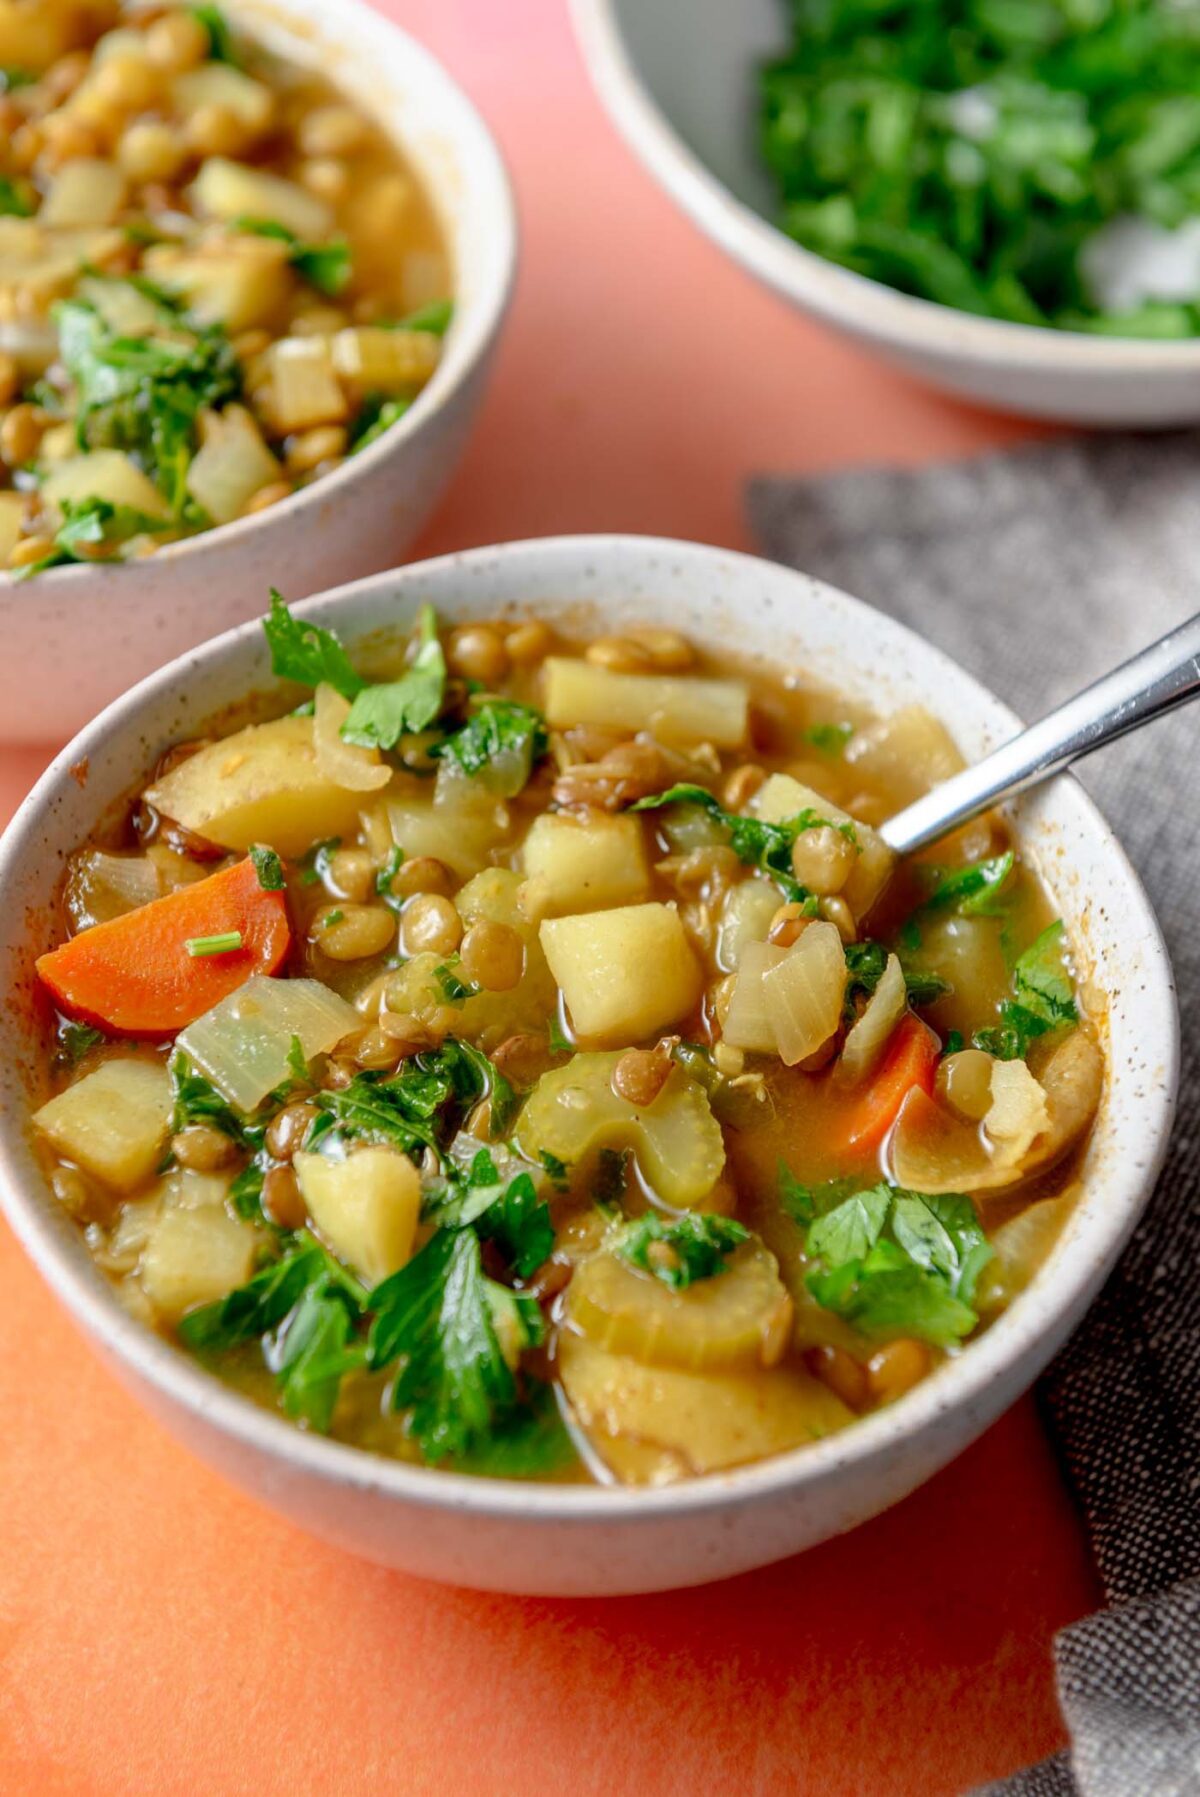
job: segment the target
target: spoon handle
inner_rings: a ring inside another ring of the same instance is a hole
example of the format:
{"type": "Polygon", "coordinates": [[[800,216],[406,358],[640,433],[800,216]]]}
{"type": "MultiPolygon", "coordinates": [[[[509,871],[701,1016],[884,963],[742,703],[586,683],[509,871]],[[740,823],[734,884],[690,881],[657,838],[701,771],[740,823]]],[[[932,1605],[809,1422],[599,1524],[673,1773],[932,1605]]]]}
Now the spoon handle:
{"type": "Polygon", "coordinates": [[[896,855],[907,855],[925,847],[994,805],[1049,778],[1077,760],[1200,694],[1200,618],[1197,614],[969,768],[946,781],[884,823],[880,834],[896,855]]]}

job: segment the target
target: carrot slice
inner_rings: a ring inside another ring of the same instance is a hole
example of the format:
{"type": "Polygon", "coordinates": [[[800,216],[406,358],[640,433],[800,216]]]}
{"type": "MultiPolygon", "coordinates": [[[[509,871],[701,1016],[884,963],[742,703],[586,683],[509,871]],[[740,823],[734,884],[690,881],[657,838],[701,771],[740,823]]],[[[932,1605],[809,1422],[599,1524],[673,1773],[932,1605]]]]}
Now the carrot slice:
{"type": "Polygon", "coordinates": [[[216,1004],[256,973],[270,974],[280,966],[290,946],[291,935],[283,891],[263,889],[250,858],[85,931],[37,960],[37,970],[62,1012],[101,1028],[109,1034],[152,1037],[173,1034],[216,1004]],[[188,941],[233,933],[241,935],[241,946],[228,952],[196,956],[188,952],[188,941]]]}
{"type": "Polygon", "coordinates": [[[843,1144],[846,1149],[867,1150],[877,1148],[891,1128],[908,1093],[917,1087],[928,1093],[932,1091],[939,1048],[937,1037],[918,1018],[910,1014],[899,1024],[877,1073],[851,1110],[845,1114],[843,1144]]]}

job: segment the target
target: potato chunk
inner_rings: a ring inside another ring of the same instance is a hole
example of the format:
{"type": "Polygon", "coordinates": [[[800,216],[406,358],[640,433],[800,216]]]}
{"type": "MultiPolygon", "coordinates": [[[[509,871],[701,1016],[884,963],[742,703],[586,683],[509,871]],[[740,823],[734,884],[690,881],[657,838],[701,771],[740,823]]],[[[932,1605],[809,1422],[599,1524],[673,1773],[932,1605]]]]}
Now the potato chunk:
{"type": "Polygon", "coordinates": [[[95,158],[78,158],[66,163],[55,175],[39,212],[39,224],[54,229],[80,229],[107,225],[113,222],[124,204],[127,190],[125,177],[115,164],[95,158]]]}
{"type": "Polygon", "coordinates": [[[168,506],[159,490],[125,453],[117,450],[99,450],[71,457],[62,463],[43,481],[40,496],[55,518],[60,518],[62,502],[99,498],[119,506],[129,506],[151,518],[165,520],[169,514],[168,506]]]}
{"type": "Polygon", "coordinates": [[[302,1194],[314,1224],[335,1252],[353,1267],[370,1286],[402,1267],[411,1256],[421,1203],[419,1174],[413,1162],[393,1149],[378,1146],[363,1148],[340,1161],[315,1153],[297,1154],[293,1162],[302,1194]]]}
{"type": "Polygon", "coordinates": [[[257,168],[216,156],[205,161],[188,193],[201,216],[230,221],[247,218],[277,222],[304,240],[322,240],[330,235],[334,227],[334,216],[327,204],[296,183],[257,168]]]}
{"type": "Polygon", "coordinates": [[[545,921],[538,932],[551,972],[564,995],[573,1027],[580,1036],[600,1044],[617,1045],[641,1040],[682,1019],[699,1002],[702,974],[674,906],[658,903],[649,903],[545,921]]]}
{"type": "Polygon", "coordinates": [[[627,905],[646,898],[650,889],[650,875],[641,825],[631,816],[593,815],[581,820],[566,813],[544,813],[535,819],[526,838],[523,855],[526,884],[522,903],[528,915],[539,919],[627,905]]]}
{"type": "Polygon", "coordinates": [[[741,682],[692,677],[615,673],[578,659],[551,657],[544,664],[544,709],[548,722],[557,729],[587,724],[633,731],[647,729],[662,741],[695,742],[709,741],[721,747],[736,747],[745,742],[748,724],[749,691],[741,682]]]}
{"type": "Polygon", "coordinates": [[[246,850],[255,842],[269,843],[282,854],[297,857],[322,840],[354,831],[363,795],[336,786],[322,774],[315,756],[312,718],[288,717],[248,727],[197,752],[147,789],[146,798],[155,808],[187,829],[226,848],[246,850]]]}
{"type": "Polygon", "coordinates": [[[251,1278],[258,1238],[252,1225],[231,1215],[221,1202],[165,1205],[153,1223],[139,1264],[142,1289],[160,1315],[174,1322],[195,1305],[218,1300],[251,1278]]]}
{"type": "Polygon", "coordinates": [[[853,825],[859,854],[843,889],[842,895],[857,919],[867,914],[890,878],[894,862],[893,855],[876,831],[839,808],[821,794],[786,774],[773,774],[765,782],[746,809],[766,822],[779,823],[790,820],[809,808],[834,825],[849,823],[853,825]]]}
{"type": "Polygon", "coordinates": [[[34,1115],[34,1123],[60,1155],[72,1161],[116,1192],[130,1192],[152,1173],[159,1160],[168,1135],[172,1099],[169,1075],[161,1063],[130,1059],[111,1059],[42,1106],[34,1115]]]}

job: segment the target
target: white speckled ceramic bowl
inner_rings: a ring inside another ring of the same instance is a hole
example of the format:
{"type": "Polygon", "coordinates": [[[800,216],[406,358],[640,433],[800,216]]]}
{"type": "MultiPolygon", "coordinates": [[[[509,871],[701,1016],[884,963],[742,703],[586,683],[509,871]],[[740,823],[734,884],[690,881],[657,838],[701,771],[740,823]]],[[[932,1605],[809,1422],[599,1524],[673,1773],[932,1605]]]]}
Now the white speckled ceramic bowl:
{"type": "MultiPolygon", "coordinates": [[[[1086,1193],[1043,1271],[987,1334],[893,1406],[820,1443],[741,1470],[668,1489],[643,1491],[506,1483],[405,1466],[302,1432],[244,1399],[123,1313],[40,1174],[28,1140],[30,1098],[41,1048],[32,958],[48,945],[52,900],[66,857],[110,804],[137,786],[160,751],[239,695],[271,684],[262,631],[252,622],[184,656],[112,706],[59,756],[22,807],[0,845],[0,968],[8,997],[0,1023],[0,1195],[11,1224],[50,1284],[117,1374],[186,1444],[260,1499],[316,1533],[368,1557],[439,1580],[512,1591],[564,1594],[628,1593],[694,1584],[765,1564],[853,1526],[910,1492],[979,1435],[1044,1367],[1096,1294],[1149,1195],[1170,1130],[1177,1070],[1177,1013],[1166,955],[1147,899],[1107,824],[1070,777],[1023,801],[1014,816],[1025,848],[1046,877],[1089,974],[1112,997],[1107,1026],[1110,1077],[1085,1164],[1086,1193]]],[[[1014,729],[1014,717],[962,670],[901,626],[837,591],[774,564],[697,545],[638,538],[580,536],[478,549],[355,583],[303,606],[303,616],[337,627],[347,641],[409,622],[419,602],[432,602],[446,621],[532,614],[577,625],[658,622],[777,668],[790,665],[883,710],[920,699],[942,715],[969,758],[979,756],[1014,729]]]]}
{"type": "Polygon", "coordinates": [[[227,9],[239,25],[296,62],[315,64],[392,134],[425,184],[446,233],[454,271],[455,313],[438,370],[406,416],[370,448],[271,510],[167,547],[142,563],[67,567],[22,582],[0,572],[0,741],[62,741],[118,694],[192,645],[262,610],[272,582],[292,599],[394,564],[401,557],[440,497],[463,451],[508,304],[516,268],[517,228],[510,186],[496,145],[474,106],[427,50],[359,0],[235,0],[227,9]]]}
{"type": "Polygon", "coordinates": [[[786,7],[774,0],[570,0],[576,29],[593,81],[615,124],[647,168],[693,221],[737,262],[778,293],[941,389],[1011,412],[1049,420],[1094,425],[1164,427],[1200,419],[1200,340],[1157,342],[1070,333],[978,317],[912,297],[838,266],[801,247],[773,225],[776,195],[756,151],[756,72],[761,63],[778,54],[787,41],[786,7]]]}

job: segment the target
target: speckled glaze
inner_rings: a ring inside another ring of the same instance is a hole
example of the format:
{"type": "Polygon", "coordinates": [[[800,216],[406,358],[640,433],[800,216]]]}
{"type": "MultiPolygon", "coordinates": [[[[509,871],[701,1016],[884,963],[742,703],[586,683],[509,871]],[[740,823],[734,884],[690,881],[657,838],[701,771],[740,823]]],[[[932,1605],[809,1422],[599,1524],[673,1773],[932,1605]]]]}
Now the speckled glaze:
{"type": "Polygon", "coordinates": [[[900,293],[806,251],[773,226],[777,197],[758,159],[754,117],[757,67],[786,45],[786,12],[774,0],[570,0],[576,29],[593,81],[617,128],[651,173],[701,230],[766,285],[934,386],[1018,414],[1063,422],[1159,428],[1200,419],[1200,341],[1152,342],[1070,333],[976,317],[900,293]]]}
{"type": "MultiPolygon", "coordinates": [[[[1014,814],[1023,844],[1049,883],[1089,975],[1111,996],[1107,1024],[1110,1076],[1085,1168],[1086,1195],[1034,1284],[980,1340],[895,1405],[818,1444],[730,1474],[659,1491],[519,1485],[407,1467],[302,1432],[241,1398],[123,1313],[39,1173],[28,1142],[29,1103],[40,1049],[32,961],[48,944],[51,902],[67,856],[111,804],[137,785],[159,752],[236,698],[272,683],[261,631],[252,622],[182,657],[112,706],[54,761],[0,841],[0,968],[7,997],[0,1026],[0,1196],[11,1224],[45,1277],[115,1372],[181,1440],[251,1493],[308,1529],[374,1560],[443,1581],[510,1591],[562,1594],[632,1593],[695,1584],[768,1563],[851,1527],[903,1497],[970,1443],[1042,1370],[1100,1287],[1148,1197],[1168,1139],[1177,1076],[1178,1020],[1167,955],[1145,894],[1102,817],[1070,777],[1025,800],[1014,814]]],[[[679,628],[712,649],[732,648],[780,671],[792,666],[882,710],[918,700],[938,711],[972,759],[1012,732],[1017,720],[967,674],[901,626],[819,582],[773,564],[693,544],[638,538],[579,536],[478,549],[358,582],[304,605],[302,615],[336,627],[348,641],[405,626],[423,601],[451,621],[505,615],[545,617],[580,628],[652,622],[679,628]]]]}
{"type": "Polygon", "coordinates": [[[271,583],[294,599],[396,563],[426,520],[461,456],[505,314],[516,269],[517,227],[509,183],[496,145],[476,109],[427,51],[359,0],[235,0],[225,9],[260,40],[299,63],[316,64],[394,136],[425,183],[445,230],[454,269],[456,310],[442,362],[405,417],[372,446],[297,495],[262,513],[162,549],[144,562],[52,570],[26,582],[0,572],[0,741],[61,741],[134,682],[198,642],[263,610],[271,583]]]}

